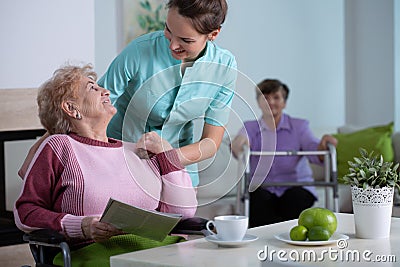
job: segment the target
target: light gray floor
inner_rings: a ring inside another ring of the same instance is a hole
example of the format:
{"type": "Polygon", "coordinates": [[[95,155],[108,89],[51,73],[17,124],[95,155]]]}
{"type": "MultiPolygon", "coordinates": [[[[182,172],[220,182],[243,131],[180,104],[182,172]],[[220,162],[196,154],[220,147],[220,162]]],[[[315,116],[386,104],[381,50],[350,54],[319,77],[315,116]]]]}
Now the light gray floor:
{"type": "Polygon", "coordinates": [[[0,247],[0,266],[5,267],[15,267],[22,266],[26,265],[35,266],[35,264],[30,251],[28,244],[22,244],[18,245],[6,246],[0,247]]]}

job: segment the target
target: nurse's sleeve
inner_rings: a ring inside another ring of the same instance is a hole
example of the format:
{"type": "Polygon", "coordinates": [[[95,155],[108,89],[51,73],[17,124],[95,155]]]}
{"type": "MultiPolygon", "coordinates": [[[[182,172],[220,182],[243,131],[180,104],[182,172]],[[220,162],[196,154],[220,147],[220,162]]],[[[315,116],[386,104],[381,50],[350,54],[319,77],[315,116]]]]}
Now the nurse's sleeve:
{"type": "Polygon", "coordinates": [[[103,76],[98,80],[98,84],[106,89],[110,91],[110,98],[113,104],[125,91],[128,86],[129,82],[133,79],[138,71],[140,59],[136,43],[132,42],[114,59],[103,76]]]}
{"type": "Polygon", "coordinates": [[[215,96],[205,114],[205,122],[212,125],[217,126],[223,126],[228,123],[231,106],[236,84],[237,76],[237,67],[236,62],[233,58],[231,65],[226,66],[226,71],[224,76],[226,81],[223,81],[219,91],[215,96]]]}

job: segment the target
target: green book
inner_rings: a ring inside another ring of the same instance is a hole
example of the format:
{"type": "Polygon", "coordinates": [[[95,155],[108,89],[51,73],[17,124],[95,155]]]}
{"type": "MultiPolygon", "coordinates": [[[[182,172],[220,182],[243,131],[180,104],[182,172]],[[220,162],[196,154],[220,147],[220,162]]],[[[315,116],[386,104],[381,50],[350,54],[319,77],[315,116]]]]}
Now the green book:
{"type": "Polygon", "coordinates": [[[110,198],[108,203],[99,221],[108,223],[126,232],[158,241],[163,241],[165,238],[177,224],[183,216],[180,214],[165,213],[152,210],[147,210],[124,203],[110,198]]]}

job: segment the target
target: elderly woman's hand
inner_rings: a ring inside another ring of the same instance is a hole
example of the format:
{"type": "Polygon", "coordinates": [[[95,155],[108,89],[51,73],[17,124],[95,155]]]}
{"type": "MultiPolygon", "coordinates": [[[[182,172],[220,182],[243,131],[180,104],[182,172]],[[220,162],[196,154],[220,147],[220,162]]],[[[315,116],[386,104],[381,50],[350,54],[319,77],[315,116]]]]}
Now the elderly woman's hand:
{"type": "MultiPolygon", "coordinates": [[[[327,150],[328,148],[327,142],[328,144],[328,142],[335,146],[336,147],[338,142],[336,138],[331,135],[324,135],[321,140],[318,146],[318,150],[327,150]]],[[[318,156],[321,162],[325,161],[324,160],[324,156],[320,155],[321,156],[318,156]]]]}
{"type": "Polygon", "coordinates": [[[112,237],[112,236],[119,235],[124,233],[122,230],[118,229],[111,225],[107,223],[104,223],[99,221],[99,217],[92,217],[88,216],[83,219],[81,225],[82,231],[84,236],[88,239],[92,239],[96,242],[100,242],[105,241],[112,237]]]}
{"type": "Polygon", "coordinates": [[[172,149],[172,147],[167,141],[163,139],[155,132],[149,132],[144,134],[143,134],[136,144],[137,152],[138,156],[142,158],[148,158],[155,154],[156,154],[167,151],[172,149]]]}
{"type": "Polygon", "coordinates": [[[335,146],[336,147],[338,142],[336,138],[331,135],[324,135],[322,138],[318,147],[318,150],[327,150],[328,148],[327,144],[328,142],[335,146]]]}

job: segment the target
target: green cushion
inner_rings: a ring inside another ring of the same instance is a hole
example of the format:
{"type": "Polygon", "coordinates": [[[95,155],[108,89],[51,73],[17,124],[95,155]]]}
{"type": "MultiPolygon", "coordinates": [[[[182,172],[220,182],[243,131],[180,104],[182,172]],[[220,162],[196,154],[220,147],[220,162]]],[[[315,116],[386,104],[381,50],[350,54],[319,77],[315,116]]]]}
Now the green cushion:
{"type": "Polygon", "coordinates": [[[369,152],[374,151],[374,155],[382,155],[385,161],[393,161],[394,157],[394,153],[392,145],[393,122],[386,125],[372,127],[349,133],[341,133],[332,135],[338,140],[337,151],[337,169],[339,182],[341,178],[348,173],[349,168],[348,161],[353,161],[353,157],[360,157],[359,149],[360,147],[364,148],[369,152]]]}

